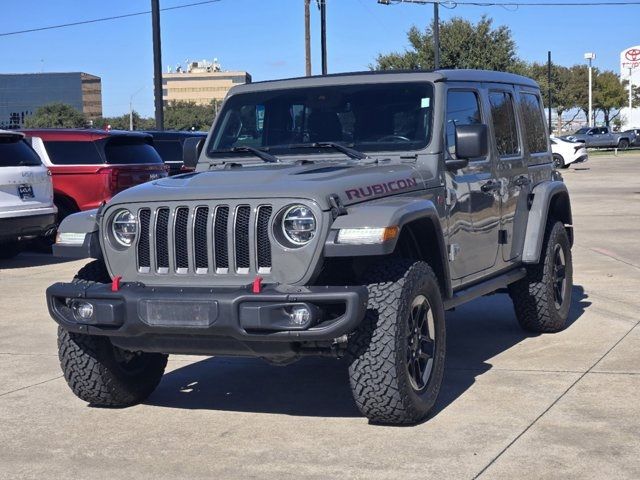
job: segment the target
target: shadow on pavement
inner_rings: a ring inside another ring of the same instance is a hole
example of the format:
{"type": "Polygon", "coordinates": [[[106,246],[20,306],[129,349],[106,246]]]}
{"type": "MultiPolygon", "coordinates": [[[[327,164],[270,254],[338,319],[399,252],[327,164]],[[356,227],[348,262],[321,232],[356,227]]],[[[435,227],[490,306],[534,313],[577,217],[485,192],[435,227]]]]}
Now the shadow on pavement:
{"type": "Polygon", "coordinates": [[[0,270],[18,269],[23,268],[43,266],[64,263],[71,261],[76,261],[73,259],[55,257],[51,254],[38,253],[27,251],[21,253],[15,257],[10,259],[0,259],[0,270]]]}
{"type": "MultiPolygon", "coordinates": [[[[443,383],[433,416],[437,415],[475,383],[475,378],[490,370],[493,366],[487,361],[508,350],[525,339],[541,335],[525,331],[518,325],[510,298],[504,293],[481,298],[447,314],[447,365],[443,383]]],[[[576,284],[572,292],[572,303],[566,328],[569,329],[582,315],[591,304],[583,287],[576,284]]]]}
{"type": "MultiPolygon", "coordinates": [[[[346,361],[326,358],[307,358],[286,367],[272,366],[258,359],[228,358],[211,358],[176,369],[165,375],[159,387],[146,403],[151,405],[175,408],[282,414],[299,416],[350,417],[361,416],[351,396],[346,361]]],[[[444,381],[433,416],[437,415],[460,396],[475,382],[475,378],[493,367],[487,361],[531,336],[536,336],[520,329],[515,318],[511,301],[507,295],[499,294],[479,299],[447,314],[447,365],[444,381]]],[[[567,329],[579,318],[590,304],[582,287],[576,285],[567,329]]]]}

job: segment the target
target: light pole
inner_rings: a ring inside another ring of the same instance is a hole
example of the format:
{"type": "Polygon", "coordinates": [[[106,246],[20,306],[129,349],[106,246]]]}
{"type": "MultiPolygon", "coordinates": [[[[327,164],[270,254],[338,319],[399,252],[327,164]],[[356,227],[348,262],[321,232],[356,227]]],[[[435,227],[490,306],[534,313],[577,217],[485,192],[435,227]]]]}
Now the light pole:
{"type": "Polygon", "coordinates": [[[130,104],[129,125],[129,130],[132,131],[134,130],[133,121],[133,98],[139,93],[147,87],[143,85],[143,87],[139,89],[130,96],[130,104]]]}
{"type": "Polygon", "coordinates": [[[593,86],[592,65],[592,61],[596,58],[596,54],[592,52],[588,52],[584,54],[585,60],[588,60],[589,64],[588,72],[589,78],[589,111],[588,126],[591,127],[593,126],[593,86]]]}

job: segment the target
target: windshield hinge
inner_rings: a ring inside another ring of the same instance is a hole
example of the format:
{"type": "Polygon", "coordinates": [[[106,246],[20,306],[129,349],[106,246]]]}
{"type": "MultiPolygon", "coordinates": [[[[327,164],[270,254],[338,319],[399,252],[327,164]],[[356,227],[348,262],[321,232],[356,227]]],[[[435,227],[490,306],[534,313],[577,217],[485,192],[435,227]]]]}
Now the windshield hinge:
{"type": "Polygon", "coordinates": [[[332,194],[328,196],[328,202],[331,207],[331,210],[333,218],[334,219],[340,216],[346,215],[348,213],[342,202],[340,198],[337,194],[332,194]]]}

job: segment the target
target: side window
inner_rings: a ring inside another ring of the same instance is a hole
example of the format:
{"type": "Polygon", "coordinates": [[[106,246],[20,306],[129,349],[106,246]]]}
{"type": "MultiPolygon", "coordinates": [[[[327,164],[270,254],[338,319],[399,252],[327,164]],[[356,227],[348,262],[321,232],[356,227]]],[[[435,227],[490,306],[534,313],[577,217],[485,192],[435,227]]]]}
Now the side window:
{"type": "Polygon", "coordinates": [[[517,155],[520,151],[513,101],[511,94],[504,92],[492,92],[489,94],[496,145],[499,156],[503,157],[517,155]]]}
{"type": "Polygon", "coordinates": [[[539,97],[531,93],[522,93],[520,97],[520,105],[523,123],[523,127],[525,130],[525,138],[529,153],[534,154],[547,152],[547,135],[539,97]]]}
{"type": "Polygon", "coordinates": [[[480,106],[478,97],[476,93],[471,91],[457,91],[453,90],[448,92],[447,99],[446,128],[446,147],[450,156],[456,159],[455,144],[455,136],[456,126],[461,125],[469,125],[482,123],[480,106]]]}

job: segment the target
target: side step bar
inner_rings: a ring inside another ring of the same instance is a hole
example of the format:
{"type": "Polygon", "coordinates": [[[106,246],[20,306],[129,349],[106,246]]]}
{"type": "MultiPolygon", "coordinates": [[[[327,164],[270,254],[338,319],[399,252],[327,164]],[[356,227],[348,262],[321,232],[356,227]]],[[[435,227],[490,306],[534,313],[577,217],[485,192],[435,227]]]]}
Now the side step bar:
{"type": "Polygon", "coordinates": [[[455,292],[453,297],[444,301],[444,309],[449,310],[476,298],[492,293],[499,289],[503,288],[525,277],[526,275],[526,268],[518,268],[470,287],[455,292]]]}

